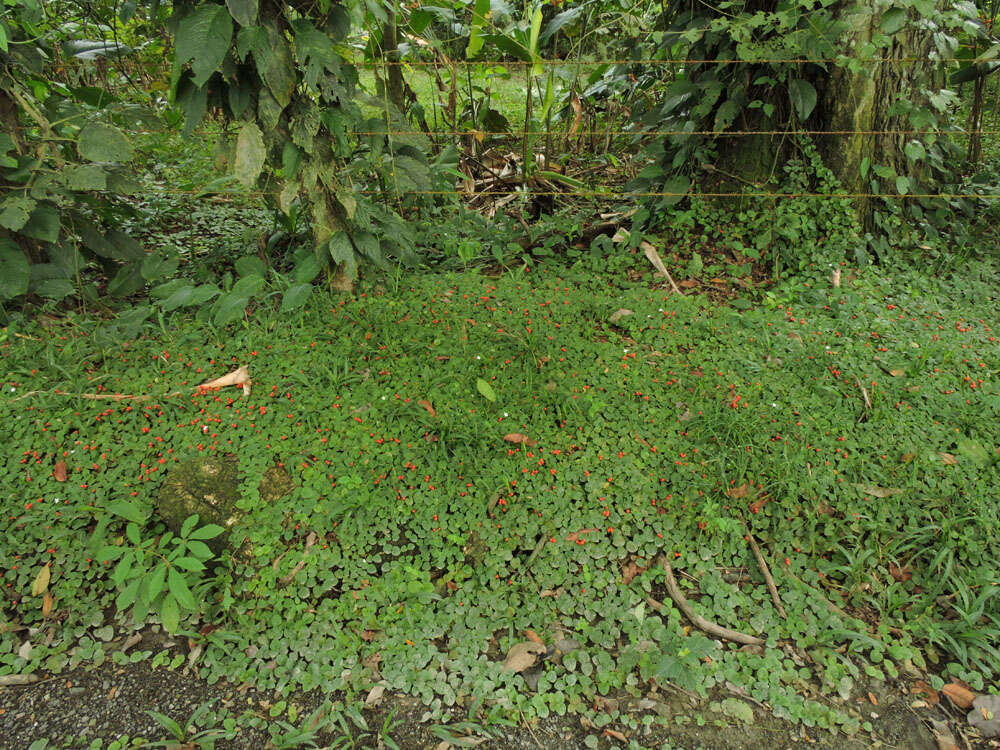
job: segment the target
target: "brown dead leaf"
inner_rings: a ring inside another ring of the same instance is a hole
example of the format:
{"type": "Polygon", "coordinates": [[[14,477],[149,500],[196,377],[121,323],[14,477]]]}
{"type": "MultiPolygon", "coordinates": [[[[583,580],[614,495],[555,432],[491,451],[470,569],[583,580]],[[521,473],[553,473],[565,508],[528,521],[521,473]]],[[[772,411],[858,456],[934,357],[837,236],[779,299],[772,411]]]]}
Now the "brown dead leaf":
{"type": "Polygon", "coordinates": [[[648,569],[649,566],[644,566],[635,561],[630,560],[622,567],[622,581],[624,585],[629,585],[636,576],[648,569]]]}
{"type": "Polygon", "coordinates": [[[947,724],[941,721],[930,719],[931,729],[939,750],[958,750],[959,747],[955,738],[947,724]]]}
{"type": "Polygon", "coordinates": [[[889,572],[893,579],[898,582],[906,581],[912,579],[912,570],[909,565],[904,565],[903,567],[893,564],[889,564],[889,572]]]}
{"type": "Polygon", "coordinates": [[[538,643],[527,641],[514,644],[508,652],[503,664],[504,669],[516,673],[520,673],[528,669],[536,664],[539,656],[545,652],[545,647],[538,643]]]}
{"type": "Polygon", "coordinates": [[[915,453],[909,452],[911,453],[905,453],[901,455],[900,460],[903,463],[911,463],[916,457],[915,453]]]}
{"type": "Polygon", "coordinates": [[[436,417],[436,411],[432,405],[428,400],[418,400],[418,405],[422,407],[429,413],[431,417],[436,417]]]}
{"type": "Polygon", "coordinates": [[[584,535],[588,533],[595,533],[599,530],[595,528],[589,528],[587,529],[583,529],[576,532],[572,532],[566,536],[566,541],[571,542],[575,542],[580,541],[585,539],[584,535]]]}
{"type": "Polygon", "coordinates": [[[580,127],[583,115],[583,109],[581,100],[575,91],[572,94],[570,102],[574,113],[574,119],[568,134],[568,138],[574,138],[576,135],[580,127]]]}
{"type": "Polygon", "coordinates": [[[736,487],[732,487],[726,491],[727,496],[734,499],[742,499],[748,496],[749,489],[749,485],[746,483],[736,487]]]}
{"type": "Polygon", "coordinates": [[[533,629],[527,629],[525,632],[525,637],[530,641],[538,644],[545,645],[542,639],[533,629]]]}
{"type": "Polygon", "coordinates": [[[967,709],[971,707],[976,696],[973,692],[966,687],[955,682],[944,685],[940,692],[947,696],[952,703],[958,707],[963,709],[967,709]]]}
{"type": "Polygon", "coordinates": [[[841,269],[837,268],[832,271],[830,280],[833,287],[836,288],[840,287],[841,283],[841,269]]]}
{"type": "Polygon", "coordinates": [[[911,689],[911,693],[921,696],[929,706],[933,707],[939,702],[940,698],[938,691],[934,690],[929,684],[922,680],[916,681],[911,689]]]}
{"type": "Polygon", "coordinates": [[[679,282],[678,285],[683,288],[692,288],[697,286],[698,282],[693,279],[686,279],[679,282]]]}
{"type": "Polygon", "coordinates": [[[40,596],[46,592],[49,585],[51,574],[50,564],[46,564],[37,574],[32,584],[31,591],[31,596],[40,596]]]}
{"type": "Polygon", "coordinates": [[[894,377],[899,377],[904,375],[906,371],[896,368],[898,369],[893,369],[889,370],[889,374],[894,377]]]}
{"type": "Polygon", "coordinates": [[[54,600],[50,592],[46,591],[43,597],[42,607],[42,611],[43,617],[48,617],[52,610],[54,600]]]}
{"type": "Polygon", "coordinates": [[[242,366],[228,374],[202,384],[196,387],[199,390],[212,390],[230,386],[241,386],[245,396],[249,396],[251,392],[251,380],[246,366],[242,366]]]}
{"type": "Polygon", "coordinates": [[[511,433],[503,436],[504,441],[516,444],[523,444],[527,446],[534,446],[538,442],[521,433],[511,433]]]}
{"type": "Polygon", "coordinates": [[[939,452],[938,455],[944,465],[957,465],[958,463],[957,457],[953,454],[945,452],[939,452]]]}
{"type": "Polygon", "coordinates": [[[868,696],[869,700],[874,706],[878,706],[878,702],[877,698],[873,693],[869,691],[868,696]]]}
{"type": "Polygon", "coordinates": [[[378,706],[381,702],[386,689],[384,685],[378,684],[371,688],[365,700],[365,706],[372,707],[378,706]]]}
{"type": "Polygon", "coordinates": [[[54,465],[53,474],[57,482],[65,482],[67,479],[67,466],[65,461],[59,461],[54,465]]]}
{"type": "Polygon", "coordinates": [[[30,657],[33,646],[30,640],[25,640],[18,650],[17,655],[26,661],[30,660],[30,657]]]}
{"type": "Polygon", "coordinates": [[[626,735],[619,731],[608,728],[605,728],[603,734],[608,737],[616,739],[624,743],[628,743],[628,739],[626,735]]]}
{"type": "Polygon", "coordinates": [[[658,273],[668,280],[675,293],[682,294],[676,283],[664,264],[657,251],[653,245],[647,241],[642,241],[639,248],[643,250],[645,256],[655,268],[658,273]]]}

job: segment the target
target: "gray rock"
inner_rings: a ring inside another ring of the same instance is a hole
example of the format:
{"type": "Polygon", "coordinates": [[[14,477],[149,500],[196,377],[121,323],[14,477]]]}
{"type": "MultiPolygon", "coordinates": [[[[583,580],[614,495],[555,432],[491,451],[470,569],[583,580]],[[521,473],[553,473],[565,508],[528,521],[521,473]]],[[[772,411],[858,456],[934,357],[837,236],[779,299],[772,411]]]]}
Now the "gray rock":
{"type": "Polygon", "coordinates": [[[972,708],[967,717],[969,724],[977,728],[984,738],[994,738],[1000,736],[1000,695],[980,695],[975,698],[972,708]]]}

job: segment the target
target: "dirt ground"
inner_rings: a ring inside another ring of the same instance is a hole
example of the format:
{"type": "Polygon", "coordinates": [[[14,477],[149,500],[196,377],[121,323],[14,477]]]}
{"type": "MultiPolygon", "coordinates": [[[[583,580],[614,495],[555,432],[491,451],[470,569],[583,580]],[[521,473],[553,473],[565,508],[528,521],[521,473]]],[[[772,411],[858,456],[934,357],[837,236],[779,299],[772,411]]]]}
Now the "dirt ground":
{"type": "MultiPolygon", "coordinates": [[[[707,701],[699,704],[681,695],[660,695],[655,711],[671,720],[632,730],[614,723],[598,728],[577,716],[552,717],[512,727],[492,726],[494,738],[483,741],[478,747],[499,750],[529,749],[566,750],[589,747],[698,748],[721,750],[748,748],[816,748],[846,750],[875,747],[937,750],[941,747],[930,728],[930,719],[949,722],[959,747],[989,747],[984,743],[973,743],[962,736],[962,714],[945,706],[912,708],[913,696],[902,693],[902,686],[884,686],[876,704],[866,706],[874,731],[851,736],[807,728],[774,718],[768,710],[748,702],[755,716],[750,724],[712,712],[707,701]],[[695,716],[707,719],[700,727],[695,716]]],[[[96,737],[108,742],[125,735],[156,740],[168,738],[166,732],[145,712],[152,709],[185,723],[198,706],[211,699],[234,715],[250,710],[269,720],[269,708],[279,697],[224,682],[211,684],[184,670],[152,669],[148,662],[119,666],[107,661],[99,667],[83,667],[21,687],[0,689],[0,748],[28,748],[35,740],[48,739],[56,747],[87,747],[96,737]]],[[[378,705],[364,710],[371,734],[355,733],[353,747],[382,748],[378,730],[392,713],[391,737],[403,750],[446,747],[424,719],[425,707],[414,698],[386,693],[378,705]]],[[[241,727],[234,739],[218,741],[218,748],[265,749],[270,735],[266,728],[241,727]]],[[[301,717],[307,716],[328,697],[316,692],[292,696],[301,717]]],[[[604,708],[617,708],[620,712],[653,713],[639,701],[624,698],[618,701],[611,698],[604,708]]],[[[335,743],[340,735],[328,732],[316,739],[321,748],[335,743]]]]}

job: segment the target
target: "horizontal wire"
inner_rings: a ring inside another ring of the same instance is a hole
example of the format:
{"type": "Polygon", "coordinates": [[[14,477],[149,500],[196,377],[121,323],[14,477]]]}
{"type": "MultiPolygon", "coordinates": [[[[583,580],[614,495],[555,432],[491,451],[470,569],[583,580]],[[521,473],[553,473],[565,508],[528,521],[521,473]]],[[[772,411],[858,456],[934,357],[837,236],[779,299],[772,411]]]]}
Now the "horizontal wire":
{"type": "Polygon", "coordinates": [[[846,56],[835,58],[774,58],[752,59],[707,59],[695,58],[673,59],[615,59],[590,61],[583,60],[541,59],[534,61],[519,60],[503,61],[485,60],[481,61],[471,60],[433,61],[423,60],[404,61],[344,61],[348,64],[366,68],[374,68],[391,66],[428,67],[445,68],[471,66],[515,67],[521,66],[547,65],[597,66],[606,65],[645,65],[662,66],[692,64],[738,64],[743,63],[766,64],[814,64],[841,63],[850,60],[858,60],[867,64],[876,63],[900,64],[966,62],[971,62],[964,58],[951,57],[947,58],[906,57],[898,58],[870,58],[846,56]]]}
{"type": "MultiPolygon", "coordinates": [[[[593,129],[578,131],[570,135],[574,137],[585,135],[622,135],[645,136],[670,135],[700,135],[721,137],[763,135],[951,135],[993,135],[1000,134],[1000,130],[953,131],[905,130],[771,130],[749,131],[718,131],[702,130],[694,131],[672,130],[615,130],[593,129]]],[[[403,131],[388,130],[386,131],[353,131],[352,135],[363,136],[396,135],[452,136],[498,136],[507,135],[521,138],[526,136],[567,135],[568,131],[489,131],[477,130],[425,131],[421,130],[403,131]]]]}
{"type": "MultiPolygon", "coordinates": [[[[472,193],[459,190],[402,190],[398,191],[384,190],[355,190],[354,194],[395,196],[404,195],[459,195],[469,197],[479,197],[483,196],[504,197],[513,194],[530,196],[570,197],[574,196],[631,199],[647,197],[720,197],[774,199],[805,198],[880,199],[895,200],[918,199],[1000,199],[1000,194],[956,193],[914,193],[894,195],[867,193],[747,192],[659,192],[638,191],[634,192],[576,191],[544,191],[511,189],[506,191],[485,191],[472,193]]],[[[156,190],[155,195],[231,195],[237,197],[270,197],[275,194],[261,191],[248,191],[234,192],[176,189],[156,190]]]]}

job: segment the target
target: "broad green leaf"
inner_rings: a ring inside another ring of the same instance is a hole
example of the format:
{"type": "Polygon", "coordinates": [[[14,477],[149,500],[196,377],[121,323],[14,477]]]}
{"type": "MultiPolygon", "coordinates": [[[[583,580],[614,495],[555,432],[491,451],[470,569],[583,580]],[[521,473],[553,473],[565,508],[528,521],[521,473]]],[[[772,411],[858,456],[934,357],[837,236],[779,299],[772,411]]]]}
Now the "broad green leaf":
{"type": "Polygon", "coordinates": [[[255,255],[249,255],[240,257],[234,264],[234,268],[240,277],[255,276],[263,277],[267,275],[267,267],[261,258],[255,255]]]}
{"type": "Polygon", "coordinates": [[[897,7],[893,7],[883,13],[880,22],[881,27],[883,32],[887,34],[894,34],[903,28],[907,22],[907,18],[905,9],[897,7]]]}
{"type": "Polygon", "coordinates": [[[129,296],[136,293],[142,289],[145,284],[145,280],[142,274],[142,264],[137,262],[131,262],[121,268],[108,284],[108,292],[113,296],[121,298],[129,296]]]}
{"type": "Polygon", "coordinates": [[[355,278],[357,269],[357,260],[354,249],[349,236],[343,230],[337,230],[331,237],[328,243],[328,250],[331,260],[337,264],[343,264],[345,272],[350,278],[355,278]]]}
{"type": "Polygon", "coordinates": [[[213,555],[210,548],[202,541],[194,540],[189,540],[187,544],[188,550],[195,558],[202,560],[210,559],[213,555]]]}
{"type": "Polygon", "coordinates": [[[116,598],[115,605],[120,612],[123,612],[127,609],[135,602],[139,587],[142,582],[142,578],[137,577],[129,582],[119,593],[116,598]]]}
{"type": "Polygon", "coordinates": [[[30,198],[22,196],[9,195],[0,205],[0,226],[15,232],[19,231],[28,221],[32,212],[36,206],[36,201],[30,198]]]}
{"type": "Polygon", "coordinates": [[[162,251],[158,251],[147,256],[143,261],[141,267],[141,273],[144,279],[148,281],[155,281],[159,279],[173,275],[177,271],[180,259],[175,255],[169,255],[162,251]]]}
{"type": "Polygon", "coordinates": [[[65,168],[62,173],[63,182],[68,189],[78,191],[104,190],[107,186],[107,175],[103,168],[97,165],[80,165],[65,168]]]}
{"type": "Polygon", "coordinates": [[[149,576],[148,594],[151,601],[155,599],[164,589],[166,581],[167,566],[165,562],[160,562],[149,576]]]}
{"type": "Polygon", "coordinates": [[[206,569],[206,566],[200,561],[191,557],[181,557],[173,561],[173,565],[180,569],[192,572],[200,572],[206,569]]]}
{"type": "Polygon", "coordinates": [[[250,275],[239,279],[233,287],[230,293],[237,296],[244,297],[251,297],[258,293],[264,286],[266,282],[262,276],[256,275],[250,275]]]}
{"type": "Polygon", "coordinates": [[[197,610],[198,606],[183,575],[175,569],[171,567],[168,574],[168,588],[171,594],[182,608],[189,611],[197,610]]]}
{"type": "Polygon", "coordinates": [[[219,299],[214,308],[213,322],[215,326],[224,326],[242,317],[249,302],[249,298],[231,294],[227,294],[219,299]]]}
{"type": "Polygon", "coordinates": [[[252,187],[255,183],[263,168],[266,158],[266,150],[261,132],[258,126],[252,122],[248,122],[243,126],[237,139],[234,163],[234,173],[241,183],[248,187],[252,187]]]}
{"type": "MultiPolygon", "coordinates": [[[[176,632],[179,626],[179,622],[180,614],[178,604],[174,596],[168,594],[163,600],[160,610],[160,618],[167,632],[172,634],[176,632]]],[[[186,735],[178,728],[183,738],[186,735]]]]}
{"type": "Polygon", "coordinates": [[[896,192],[902,195],[910,192],[910,181],[908,177],[904,176],[897,176],[895,182],[896,192]]]}
{"type": "Polygon", "coordinates": [[[147,516],[135,503],[123,500],[116,501],[107,506],[106,510],[110,513],[120,516],[130,521],[141,524],[146,522],[147,516]]]}
{"type": "Polygon", "coordinates": [[[90,123],[81,130],[77,142],[77,150],[82,158],[94,162],[127,162],[133,157],[133,149],[123,132],[114,126],[104,123],[90,123]]]}
{"type": "Polygon", "coordinates": [[[64,278],[53,278],[40,281],[37,285],[32,288],[32,292],[49,299],[60,300],[75,293],[77,289],[72,282],[64,278]]]}
{"type": "Polygon", "coordinates": [[[25,294],[28,290],[30,278],[30,268],[27,258],[24,253],[12,240],[0,239],[0,300],[10,299],[25,294]]]}
{"type": "Polygon", "coordinates": [[[302,284],[309,284],[318,276],[322,269],[314,255],[309,255],[302,259],[296,266],[294,270],[294,278],[297,283],[302,284]]]}
{"type": "Polygon", "coordinates": [[[190,534],[188,538],[194,540],[203,540],[212,539],[224,533],[224,528],[216,524],[208,524],[201,527],[197,528],[190,534]]]}
{"type": "Polygon", "coordinates": [[[817,92],[811,83],[803,79],[794,79],[790,81],[788,86],[790,98],[800,121],[806,121],[815,108],[817,101],[817,92]]]}
{"type": "Polygon", "coordinates": [[[200,88],[222,64],[231,42],[233,34],[233,19],[225,6],[205,3],[180,20],[175,37],[175,58],[177,66],[191,62],[194,85],[200,88]]]}
{"type": "Polygon", "coordinates": [[[862,178],[866,178],[870,168],[871,164],[870,158],[866,156],[862,160],[860,164],[860,174],[862,178]]]}
{"type": "Polygon", "coordinates": [[[304,306],[312,292],[312,283],[301,283],[293,286],[288,289],[285,294],[282,301],[281,308],[281,312],[290,312],[299,309],[304,306]]]}
{"type": "Polygon", "coordinates": [[[495,402],[497,397],[494,390],[487,381],[481,378],[477,378],[476,387],[480,394],[490,402],[495,402]]]}
{"type": "Polygon", "coordinates": [[[921,161],[926,155],[926,151],[922,143],[917,140],[911,140],[905,145],[904,150],[907,158],[913,161],[921,161]]]}
{"type": "Polygon", "coordinates": [[[59,210],[55,207],[47,203],[41,203],[36,206],[29,219],[21,229],[21,233],[29,237],[47,242],[57,243],[61,227],[61,220],[59,210]]]}
{"type": "Polygon", "coordinates": [[[281,31],[272,23],[268,22],[256,27],[243,29],[238,36],[237,47],[242,58],[249,52],[253,55],[255,65],[277,105],[278,112],[288,105],[296,83],[295,70],[289,45],[281,31]]]}
{"type": "Polygon", "coordinates": [[[491,13],[491,4],[490,0],[476,0],[473,10],[473,15],[470,27],[470,36],[466,51],[466,58],[470,59],[474,57],[479,53],[483,46],[484,40],[482,33],[483,28],[487,21],[491,13]]]}
{"type": "Polygon", "coordinates": [[[241,26],[245,27],[252,26],[256,21],[258,13],[258,0],[226,0],[226,4],[234,20],[241,26]]]}
{"type": "Polygon", "coordinates": [[[668,207],[676,204],[683,200],[690,188],[691,182],[688,177],[681,175],[679,176],[674,176],[663,185],[662,192],[666,194],[662,197],[661,204],[668,207]]]}
{"type": "Polygon", "coordinates": [[[308,20],[300,19],[292,23],[296,56],[303,71],[303,79],[308,86],[316,88],[320,82],[322,76],[327,72],[335,74],[340,70],[340,58],[333,43],[328,35],[317,29],[308,20]]]}
{"type": "Polygon", "coordinates": [[[192,529],[197,525],[199,518],[198,514],[191,514],[183,523],[181,528],[180,537],[187,538],[192,529]]]}
{"type": "Polygon", "coordinates": [[[160,302],[161,307],[166,313],[183,306],[190,304],[190,300],[194,293],[195,287],[185,280],[179,280],[182,286],[178,288],[169,296],[160,302]]]}

